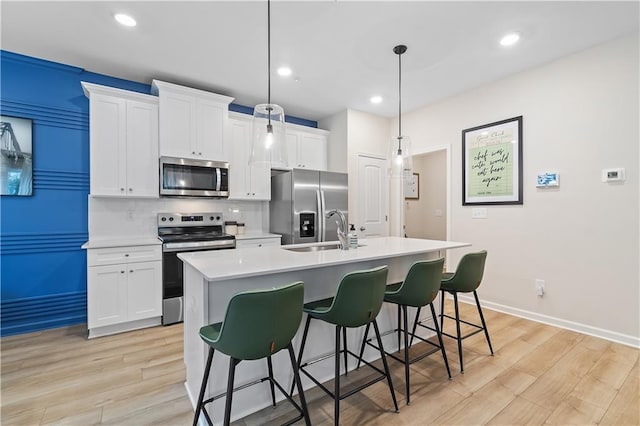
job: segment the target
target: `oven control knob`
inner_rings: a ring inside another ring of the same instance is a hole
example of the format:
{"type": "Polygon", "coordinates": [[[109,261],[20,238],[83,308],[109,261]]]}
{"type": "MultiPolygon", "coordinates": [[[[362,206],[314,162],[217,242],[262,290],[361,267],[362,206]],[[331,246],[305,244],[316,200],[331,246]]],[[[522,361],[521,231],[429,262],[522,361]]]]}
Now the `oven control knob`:
{"type": "Polygon", "coordinates": [[[161,217],[161,221],[164,222],[168,219],[165,217],[161,217]]]}
{"type": "Polygon", "coordinates": [[[172,218],[171,216],[169,219],[170,222],[174,220],[173,216],[172,218]]]}
{"type": "Polygon", "coordinates": [[[210,218],[210,221],[213,221],[214,219],[214,218],[212,215],[210,218]]]}
{"type": "Polygon", "coordinates": [[[216,216],[216,220],[221,220],[221,217],[220,216],[216,216]]]}

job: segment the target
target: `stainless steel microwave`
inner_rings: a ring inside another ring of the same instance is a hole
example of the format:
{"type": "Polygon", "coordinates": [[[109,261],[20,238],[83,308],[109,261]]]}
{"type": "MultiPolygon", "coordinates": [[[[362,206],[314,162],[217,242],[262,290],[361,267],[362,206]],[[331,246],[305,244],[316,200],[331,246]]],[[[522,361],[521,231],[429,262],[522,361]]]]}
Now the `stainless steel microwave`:
{"type": "Polygon", "coordinates": [[[171,157],[160,157],[160,196],[167,196],[198,197],[212,197],[227,198],[229,195],[228,183],[229,179],[229,163],[202,160],[171,157]]]}

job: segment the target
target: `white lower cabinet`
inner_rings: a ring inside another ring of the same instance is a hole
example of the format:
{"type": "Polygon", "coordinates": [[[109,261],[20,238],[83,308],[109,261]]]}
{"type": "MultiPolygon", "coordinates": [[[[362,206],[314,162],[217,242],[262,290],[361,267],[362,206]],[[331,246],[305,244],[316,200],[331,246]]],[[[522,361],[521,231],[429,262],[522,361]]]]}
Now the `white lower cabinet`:
{"type": "Polygon", "coordinates": [[[87,311],[89,338],[159,324],[162,313],[162,267],[160,246],[138,246],[129,248],[125,247],[88,250],[87,311]],[[149,261],[135,261],[136,254],[146,253],[145,259],[155,258],[149,261]],[[115,263],[108,264],[110,260],[115,263]]]}

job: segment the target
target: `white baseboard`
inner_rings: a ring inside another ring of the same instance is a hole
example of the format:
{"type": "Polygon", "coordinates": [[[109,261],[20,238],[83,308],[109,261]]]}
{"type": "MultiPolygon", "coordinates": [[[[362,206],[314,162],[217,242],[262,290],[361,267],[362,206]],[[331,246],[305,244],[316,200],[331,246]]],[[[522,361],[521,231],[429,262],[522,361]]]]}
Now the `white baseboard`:
{"type": "MultiPolygon", "coordinates": [[[[628,335],[583,324],[541,314],[512,307],[483,300],[481,300],[481,307],[523,318],[529,320],[561,328],[604,339],[636,348],[640,348],[640,337],[628,335]]],[[[475,305],[475,299],[471,296],[459,294],[458,297],[461,302],[467,303],[475,305]]]]}

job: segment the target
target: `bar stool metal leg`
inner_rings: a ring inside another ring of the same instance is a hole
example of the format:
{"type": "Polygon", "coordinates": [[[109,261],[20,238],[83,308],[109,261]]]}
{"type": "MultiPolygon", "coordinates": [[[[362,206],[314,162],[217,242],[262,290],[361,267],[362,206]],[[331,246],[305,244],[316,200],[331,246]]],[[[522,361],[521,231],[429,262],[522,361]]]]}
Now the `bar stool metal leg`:
{"type": "Polygon", "coordinates": [[[339,425],[339,420],[340,392],[340,330],[341,326],[336,326],[335,347],[335,368],[334,391],[334,423],[336,426],[339,425]]]}
{"type": "Polygon", "coordinates": [[[375,332],[378,345],[384,368],[385,373],[390,391],[393,401],[396,413],[400,411],[399,410],[395,393],[388,365],[381,338],[376,319],[373,320],[373,325],[375,332]]]}
{"type": "Polygon", "coordinates": [[[347,332],[346,327],[342,327],[343,340],[344,358],[344,362],[345,376],[349,375],[348,374],[348,358],[347,347],[348,349],[347,342],[347,332]]]}
{"type": "Polygon", "coordinates": [[[410,367],[409,358],[409,351],[408,332],[407,305],[402,305],[403,320],[404,340],[404,361],[405,371],[406,393],[406,401],[407,405],[410,405],[410,386],[409,365],[410,367]]]}
{"type": "Polygon", "coordinates": [[[481,321],[485,336],[490,349],[491,355],[494,355],[491,342],[489,336],[489,335],[483,314],[477,294],[478,293],[474,290],[473,292],[476,303],[481,321]]]}
{"type": "Polygon", "coordinates": [[[360,367],[363,356],[364,351],[366,342],[367,340],[368,334],[370,327],[370,323],[367,323],[364,333],[360,351],[358,359],[358,361],[356,369],[359,369],[360,367]]]}
{"type": "Polygon", "coordinates": [[[209,347],[208,355],[204,372],[204,374],[198,399],[196,410],[194,415],[193,426],[197,426],[199,420],[199,416],[203,406],[204,396],[210,372],[212,361],[214,354],[214,349],[211,347],[209,347]]]}
{"type": "Polygon", "coordinates": [[[233,391],[235,371],[235,367],[240,361],[236,359],[231,357],[229,363],[229,373],[228,378],[226,398],[224,420],[224,426],[228,426],[230,424],[230,420],[232,403],[233,391]]]}
{"type": "Polygon", "coordinates": [[[458,301],[457,292],[453,292],[454,303],[455,313],[456,328],[457,334],[457,339],[459,358],[460,362],[461,374],[464,374],[463,362],[462,343],[462,339],[460,325],[460,321],[458,301]]]}
{"type": "MultiPolygon", "coordinates": [[[[303,353],[304,348],[305,346],[308,333],[311,319],[311,315],[307,315],[307,319],[306,320],[299,352],[297,360],[296,369],[297,367],[298,369],[301,364],[303,353]]],[[[295,383],[292,383],[290,394],[290,395],[294,395],[293,394],[295,383]]]]}
{"type": "MultiPolygon", "coordinates": [[[[453,379],[452,378],[451,373],[442,337],[441,330],[438,326],[437,316],[432,302],[430,306],[438,340],[441,350],[444,362],[447,370],[449,380],[453,379]]],[[[418,323],[414,324],[414,334],[415,332],[415,327],[415,326],[418,323]]]]}
{"type": "Polygon", "coordinates": [[[272,400],[272,405],[275,409],[276,404],[275,397],[275,388],[273,380],[273,372],[272,359],[270,355],[267,359],[268,371],[270,388],[271,392],[272,400]]]}
{"type": "Polygon", "coordinates": [[[304,421],[306,426],[311,426],[311,423],[309,415],[305,396],[303,391],[297,363],[296,362],[295,356],[292,344],[290,342],[287,347],[294,375],[294,385],[298,387],[299,396],[303,413],[304,421]]]}

